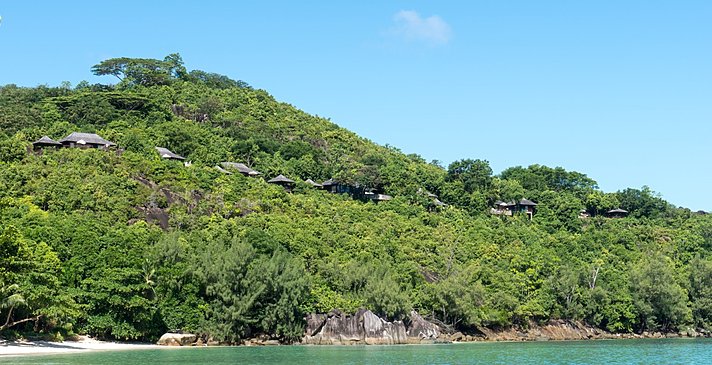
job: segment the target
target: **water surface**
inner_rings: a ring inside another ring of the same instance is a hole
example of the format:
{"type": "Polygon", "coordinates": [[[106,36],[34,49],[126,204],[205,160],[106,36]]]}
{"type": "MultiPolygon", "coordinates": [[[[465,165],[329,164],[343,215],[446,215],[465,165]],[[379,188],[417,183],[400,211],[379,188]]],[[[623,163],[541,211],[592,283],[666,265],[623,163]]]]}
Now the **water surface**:
{"type": "Polygon", "coordinates": [[[46,355],[0,358],[0,364],[91,364],[114,365],[141,364],[306,364],[312,365],[331,364],[454,364],[567,364],[571,365],[588,364],[712,364],[712,339],[643,339],[639,340],[617,340],[505,343],[480,343],[425,345],[375,346],[305,346],[176,348],[98,352],[58,355],[46,355]]]}

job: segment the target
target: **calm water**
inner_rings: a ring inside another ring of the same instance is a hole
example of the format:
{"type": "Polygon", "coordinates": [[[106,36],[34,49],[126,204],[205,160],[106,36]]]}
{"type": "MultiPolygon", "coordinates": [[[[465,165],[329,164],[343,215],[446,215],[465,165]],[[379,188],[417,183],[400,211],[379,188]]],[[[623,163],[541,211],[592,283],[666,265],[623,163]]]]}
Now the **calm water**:
{"type": "Polygon", "coordinates": [[[669,340],[578,341],[563,342],[507,343],[478,343],[434,345],[368,346],[319,346],[245,347],[182,348],[109,352],[101,352],[64,355],[46,355],[26,357],[0,358],[0,364],[99,364],[103,365],[152,364],[306,364],[312,365],[331,364],[524,364],[712,364],[712,340],[675,339],[669,340]]]}

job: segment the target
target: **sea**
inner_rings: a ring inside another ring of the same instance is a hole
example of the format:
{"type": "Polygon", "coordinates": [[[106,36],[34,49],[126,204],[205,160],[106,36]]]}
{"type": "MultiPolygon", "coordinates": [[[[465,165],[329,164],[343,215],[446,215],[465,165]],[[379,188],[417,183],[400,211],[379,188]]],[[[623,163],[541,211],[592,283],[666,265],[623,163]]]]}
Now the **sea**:
{"type": "Polygon", "coordinates": [[[17,357],[0,357],[0,364],[88,364],[111,365],[146,364],[306,364],[310,365],[331,364],[403,364],[489,364],[565,364],[569,365],[594,364],[626,365],[631,364],[712,364],[712,339],[638,339],[634,340],[605,340],[538,342],[489,342],[422,345],[372,346],[280,346],[258,347],[203,347],[91,352],[57,355],[37,355],[17,357]]]}

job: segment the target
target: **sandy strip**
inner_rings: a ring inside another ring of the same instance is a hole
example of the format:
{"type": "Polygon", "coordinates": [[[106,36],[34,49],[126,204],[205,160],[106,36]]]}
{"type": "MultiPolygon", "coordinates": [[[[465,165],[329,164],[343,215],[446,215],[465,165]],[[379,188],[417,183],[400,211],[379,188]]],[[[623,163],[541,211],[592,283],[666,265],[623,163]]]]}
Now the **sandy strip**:
{"type": "Polygon", "coordinates": [[[46,354],[56,354],[71,353],[106,350],[110,350],[114,351],[121,350],[151,349],[160,348],[165,349],[167,346],[160,346],[152,344],[134,343],[122,343],[98,341],[87,337],[82,336],[79,341],[52,342],[44,341],[8,341],[0,340],[0,357],[7,356],[35,355],[46,354]]]}

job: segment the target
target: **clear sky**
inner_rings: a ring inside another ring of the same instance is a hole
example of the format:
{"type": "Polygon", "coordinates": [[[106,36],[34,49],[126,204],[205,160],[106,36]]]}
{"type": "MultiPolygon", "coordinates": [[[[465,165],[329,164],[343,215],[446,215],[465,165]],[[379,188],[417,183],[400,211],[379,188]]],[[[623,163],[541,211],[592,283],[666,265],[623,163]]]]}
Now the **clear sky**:
{"type": "Polygon", "coordinates": [[[460,158],[487,159],[496,173],[510,166],[539,164],[582,172],[596,180],[605,192],[647,185],[671,203],[693,209],[712,210],[710,155],[712,132],[712,1],[611,0],[607,1],[305,1],[39,1],[1,0],[0,5],[0,85],[11,83],[23,86],[58,85],[63,81],[115,82],[109,77],[98,78],[90,74],[90,67],[104,59],[116,57],[162,58],[169,53],[180,52],[188,68],[224,74],[270,92],[279,100],[324,117],[371,140],[447,164],[460,158]]]}

